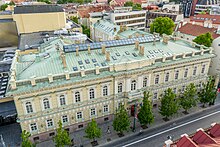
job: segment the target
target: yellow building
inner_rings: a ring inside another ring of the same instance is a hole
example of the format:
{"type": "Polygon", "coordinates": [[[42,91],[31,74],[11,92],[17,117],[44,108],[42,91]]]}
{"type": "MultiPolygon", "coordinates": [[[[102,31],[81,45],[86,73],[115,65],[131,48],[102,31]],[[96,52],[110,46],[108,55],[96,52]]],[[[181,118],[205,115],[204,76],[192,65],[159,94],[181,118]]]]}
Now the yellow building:
{"type": "Polygon", "coordinates": [[[21,6],[16,6],[14,9],[13,20],[17,22],[16,23],[18,31],[19,34],[24,33],[29,33],[43,31],[51,31],[58,30],[62,28],[65,28],[66,20],[65,12],[63,10],[61,6],[55,5],[25,5],[21,6]]]}
{"type": "Polygon", "coordinates": [[[206,81],[211,58],[215,56],[212,52],[212,48],[208,48],[189,42],[184,41],[174,37],[164,36],[162,40],[158,37],[146,36],[135,38],[75,45],[65,45],[61,39],[52,39],[41,45],[37,52],[33,51],[30,55],[28,52],[17,52],[12,65],[11,72],[12,70],[8,92],[8,96],[13,96],[18,114],[18,122],[20,123],[22,130],[26,130],[31,133],[33,141],[40,141],[49,139],[54,136],[58,121],[61,120],[65,128],[70,132],[83,128],[93,117],[100,123],[111,120],[116,109],[120,104],[124,104],[127,108],[129,114],[133,114],[134,103],[140,104],[142,100],[143,91],[150,91],[152,95],[152,103],[156,106],[164,90],[170,87],[177,93],[181,92],[188,84],[193,83],[200,87],[202,82],[206,81]]]}

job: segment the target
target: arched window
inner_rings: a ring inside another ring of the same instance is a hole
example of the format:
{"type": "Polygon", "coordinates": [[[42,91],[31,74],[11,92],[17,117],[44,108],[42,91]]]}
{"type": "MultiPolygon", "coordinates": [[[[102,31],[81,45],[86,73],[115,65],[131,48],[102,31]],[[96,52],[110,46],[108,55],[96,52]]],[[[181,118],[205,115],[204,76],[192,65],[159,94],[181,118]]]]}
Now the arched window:
{"type": "Polygon", "coordinates": [[[75,102],[80,102],[81,101],[80,96],[80,92],[78,91],[76,92],[75,93],[75,102]]]}
{"type": "Polygon", "coordinates": [[[43,105],[45,110],[50,108],[49,99],[48,98],[44,98],[43,101],[43,105]]]}
{"type": "Polygon", "coordinates": [[[131,83],[131,91],[136,90],[136,81],[134,79],[131,83]]]}
{"type": "Polygon", "coordinates": [[[169,72],[167,72],[165,76],[165,82],[168,82],[169,80],[169,72]]]}
{"type": "Polygon", "coordinates": [[[31,102],[26,102],[26,105],[25,103],[27,113],[32,113],[33,111],[32,105],[31,102]]]}
{"type": "Polygon", "coordinates": [[[66,105],[65,95],[64,97],[64,95],[60,95],[60,106],[66,105]]]}
{"type": "Polygon", "coordinates": [[[89,91],[89,95],[90,99],[94,99],[95,97],[95,93],[93,88],[92,87],[89,91]]]}
{"type": "Polygon", "coordinates": [[[109,87],[105,86],[103,88],[103,96],[107,96],[108,94],[108,88],[109,87]]]}
{"type": "Polygon", "coordinates": [[[158,84],[159,82],[159,75],[156,75],[155,80],[155,84],[158,84]]]}
{"type": "Polygon", "coordinates": [[[147,87],[148,78],[145,77],[143,80],[143,87],[147,87]]]}
{"type": "Polygon", "coordinates": [[[118,83],[118,93],[121,93],[123,89],[121,88],[123,88],[123,84],[122,83],[118,83]]]}

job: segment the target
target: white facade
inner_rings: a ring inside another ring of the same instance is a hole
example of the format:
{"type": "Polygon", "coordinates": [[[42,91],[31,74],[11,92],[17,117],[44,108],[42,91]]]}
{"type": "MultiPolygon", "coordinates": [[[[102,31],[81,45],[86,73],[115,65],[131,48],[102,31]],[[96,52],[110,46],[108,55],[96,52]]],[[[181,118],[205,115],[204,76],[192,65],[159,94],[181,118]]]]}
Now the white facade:
{"type": "Polygon", "coordinates": [[[111,13],[110,16],[110,20],[114,23],[118,25],[124,25],[128,27],[134,27],[138,29],[143,30],[145,27],[145,20],[146,10],[141,10],[143,11],[134,11],[123,13],[111,13]]]}

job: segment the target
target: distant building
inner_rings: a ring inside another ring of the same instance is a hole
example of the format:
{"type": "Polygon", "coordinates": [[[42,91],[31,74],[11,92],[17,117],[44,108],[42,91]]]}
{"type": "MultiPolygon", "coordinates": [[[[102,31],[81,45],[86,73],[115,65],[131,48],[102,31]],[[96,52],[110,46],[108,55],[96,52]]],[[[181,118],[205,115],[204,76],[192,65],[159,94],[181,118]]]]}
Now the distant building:
{"type": "Polygon", "coordinates": [[[13,19],[16,23],[18,31],[19,34],[24,33],[29,33],[43,31],[51,31],[59,29],[64,28],[66,23],[66,18],[65,13],[62,8],[61,6],[55,5],[24,5],[22,6],[16,6],[14,9],[13,19]]]}
{"type": "Polygon", "coordinates": [[[219,147],[220,145],[220,124],[216,123],[212,123],[210,128],[204,129],[201,128],[197,129],[195,133],[189,135],[185,134],[181,135],[181,138],[179,139],[174,141],[170,140],[165,141],[165,143],[164,147],[219,147]]]}
{"type": "Polygon", "coordinates": [[[216,6],[211,6],[210,11],[210,15],[220,15],[220,6],[214,5],[216,6]]]}
{"type": "Polygon", "coordinates": [[[145,26],[146,30],[148,30],[149,32],[150,25],[154,20],[155,18],[160,17],[168,17],[174,21],[174,23],[178,23],[184,19],[183,14],[176,13],[160,12],[153,12],[147,11],[146,14],[146,21],[145,26]]]}
{"type": "Polygon", "coordinates": [[[192,24],[188,23],[182,26],[180,26],[179,30],[178,28],[178,32],[173,33],[178,37],[182,38],[186,40],[192,41],[194,39],[198,36],[207,33],[211,33],[211,34],[213,38],[214,39],[212,43],[212,47],[214,48],[214,51],[217,56],[213,58],[210,66],[209,74],[215,76],[219,74],[220,64],[219,65],[220,57],[220,32],[219,28],[213,28],[211,23],[209,21],[205,21],[207,22],[204,22],[204,26],[196,25],[197,24],[192,24]]]}
{"type": "Polygon", "coordinates": [[[197,14],[199,15],[191,16],[190,18],[190,22],[195,24],[203,26],[204,24],[204,22],[211,21],[209,22],[213,25],[211,26],[217,28],[220,24],[220,15],[216,15],[204,14],[197,14]]]}
{"type": "Polygon", "coordinates": [[[95,41],[99,41],[116,40],[130,38],[134,38],[139,36],[139,37],[143,35],[145,36],[152,35],[152,34],[147,33],[134,28],[130,28],[125,26],[119,26],[107,20],[100,20],[94,24],[91,28],[91,39],[95,41]]]}
{"type": "Polygon", "coordinates": [[[130,7],[116,7],[113,12],[109,14],[110,20],[114,23],[120,26],[121,25],[129,27],[132,27],[140,30],[144,30],[145,26],[145,20],[146,10],[136,11],[132,11],[132,8],[130,7]]]}

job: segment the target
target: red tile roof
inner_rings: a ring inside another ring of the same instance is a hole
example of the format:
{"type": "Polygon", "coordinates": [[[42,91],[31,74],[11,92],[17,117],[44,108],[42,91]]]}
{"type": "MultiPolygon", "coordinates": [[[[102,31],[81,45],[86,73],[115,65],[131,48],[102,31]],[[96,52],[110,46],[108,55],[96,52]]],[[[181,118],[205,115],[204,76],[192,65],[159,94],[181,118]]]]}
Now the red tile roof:
{"type": "Polygon", "coordinates": [[[195,25],[194,23],[194,25],[190,23],[188,23],[186,24],[177,30],[184,34],[193,35],[191,36],[196,36],[206,33],[210,32],[212,35],[212,36],[214,39],[220,36],[219,34],[216,34],[217,28],[207,28],[199,25],[195,25]]]}
{"type": "Polygon", "coordinates": [[[220,24],[220,15],[215,15],[203,14],[199,14],[195,16],[190,16],[190,21],[201,22],[203,22],[207,20],[211,20],[213,24],[220,24]]]}
{"type": "Polygon", "coordinates": [[[133,3],[143,4],[142,3],[143,0],[132,0],[133,3]]]}
{"type": "Polygon", "coordinates": [[[183,136],[178,142],[176,145],[178,146],[176,147],[198,147],[189,137],[185,136],[183,136]]]}
{"type": "Polygon", "coordinates": [[[215,124],[215,125],[210,128],[209,128],[205,131],[201,129],[199,130],[194,134],[189,137],[187,135],[183,135],[180,139],[171,144],[170,147],[220,147],[220,124],[215,124]]]}
{"type": "Polygon", "coordinates": [[[96,12],[101,12],[105,10],[106,11],[110,11],[111,10],[110,6],[106,5],[95,5],[97,6],[92,6],[80,7],[76,10],[78,11],[80,17],[83,18],[89,18],[89,13],[96,12]]]}

